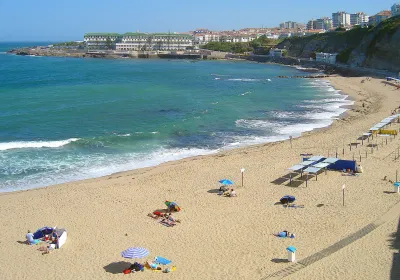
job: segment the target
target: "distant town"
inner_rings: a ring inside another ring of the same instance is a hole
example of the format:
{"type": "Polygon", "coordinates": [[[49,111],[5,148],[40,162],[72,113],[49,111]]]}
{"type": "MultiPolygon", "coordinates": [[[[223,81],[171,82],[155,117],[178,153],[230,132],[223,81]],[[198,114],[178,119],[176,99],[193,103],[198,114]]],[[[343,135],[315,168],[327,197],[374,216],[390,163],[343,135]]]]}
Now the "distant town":
{"type": "Polygon", "coordinates": [[[342,11],[332,13],[332,17],[322,17],[315,19],[310,19],[306,24],[292,21],[288,21],[281,23],[279,27],[271,28],[246,28],[238,30],[220,31],[212,31],[205,28],[183,33],[167,32],[169,33],[143,33],[137,32],[120,34],[116,33],[88,33],[84,35],[83,43],[88,51],[102,50],[114,50],[123,52],[136,51],[181,51],[198,49],[211,42],[244,43],[248,43],[262,36],[268,39],[278,40],[296,36],[301,37],[315,34],[341,30],[349,30],[353,28],[363,28],[377,25],[381,22],[393,16],[400,15],[400,4],[393,4],[390,10],[384,10],[374,15],[370,16],[363,12],[349,13],[342,11]]]}

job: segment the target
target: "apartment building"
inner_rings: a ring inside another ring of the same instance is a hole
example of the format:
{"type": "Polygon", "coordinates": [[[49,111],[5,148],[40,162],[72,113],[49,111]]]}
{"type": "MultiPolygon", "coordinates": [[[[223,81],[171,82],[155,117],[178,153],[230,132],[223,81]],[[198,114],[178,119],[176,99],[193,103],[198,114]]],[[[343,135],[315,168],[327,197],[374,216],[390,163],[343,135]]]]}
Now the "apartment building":
{"type": "Polygon", "coordinates": [[[287,22],[281,23],[280,26],[281,29],[297,29],[302,27],[304,25],[296,22],[288,21],[287,22]]]}
{"type": "Polygon", "coordinates": [[[157,50],[162,51],[176,51],[185,50],[189,47],[193,47],[193,36],[186,34],[164,33],[125,33],[122,38],[122,40],[120,43],[116,43],[116,50],[121,51],[153,51],[157,50]]]}
{"type": "Polygon", "coordinates": [[[358,13],[350,14],[350,24],[354,26],[355,25],[359,25],[363,26],[367,24],[368,24],[369,20],[369,16],[367,15],[363,12],[356,12],[358,13]]]}
{"type": "Polygon", "coordinates": [[[194,36],[194,44],[200,45],[204,45],[210,42],[219,42],[221,38],[220,34],[208,32],[206,33],[195,33],[194,36]]]}
{"type": "Polygon", "coordinates": [[[400,3],[398,3],[394,4],[391,8],[391,12],[392,16],[395,16],[400,15],[400,3]]]}
{"type": "Polygon", "coordinates": [[[340,26],[345,27],[350,26],[350,14],[347,13],[343,11],[338,11],[340,12],[332,13],[332,22],[333,28],[342,27],[340,26]]]}
{"type": "Polygon", "coordinates": [[[122,40],[123,35],[116,33],[86,33],[84,36],[84,41],[88,49],[104,50],[107,49],[114,49],[116,44],[122,40]]]}
{"type": "Polygon", "coordinates": [[[379,24],[381,22],[391,17],[392,16],[391,11],[387,10],[383,10],[385,11],[382,11],[373,16],[369,17],[369,25],[371,25],[375,26],[379,24]]]}
{"type": "Polygon", "coordinates": [[[327,17],[323,17],[325,18],[320,18],[315,20],[314,27],[313,29],[322,30],[327,30],[331,29],[333,25],[332,23],[332,19],[331,19],[327,17]]]}

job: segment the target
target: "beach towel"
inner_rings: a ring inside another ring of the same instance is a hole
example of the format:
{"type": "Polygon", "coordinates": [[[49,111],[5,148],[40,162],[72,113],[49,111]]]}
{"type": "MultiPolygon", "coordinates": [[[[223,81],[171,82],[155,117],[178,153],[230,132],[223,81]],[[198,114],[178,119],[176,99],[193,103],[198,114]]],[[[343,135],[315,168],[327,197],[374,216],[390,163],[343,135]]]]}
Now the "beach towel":
{"type": "Polygon", "coordinates": [[[158,222],[162,225],[166,226],[167,227],[172,227],[176,225],[174,224],[169,224],[166,222],[162,220],[161,220],[158,222]]]}
{"type": "Polygon", "coordinates": [[[284,205],[284,207],[293,208],[304,208],[304,205],[300,205],[292,204],[290,205],[284,205]]]}

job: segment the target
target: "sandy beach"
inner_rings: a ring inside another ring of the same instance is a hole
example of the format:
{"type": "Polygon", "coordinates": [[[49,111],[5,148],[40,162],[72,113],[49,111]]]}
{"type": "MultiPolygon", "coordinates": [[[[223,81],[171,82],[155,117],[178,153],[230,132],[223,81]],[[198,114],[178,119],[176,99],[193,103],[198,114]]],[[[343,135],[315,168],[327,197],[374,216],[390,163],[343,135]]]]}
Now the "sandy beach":
{"type": "MultiPolygon", "coordinates": [[[[400,105],[400,91],[380,79],[360,77],[346,78],[337,76],[328,78],[332,85],[350,96],[355,103],[341,119],[335,121],[330,127],[306,133],[292,141],[292,147],[288,141],[251,146],[167,163],[154,167],[115,174],[108,176],[32,190],[0,194],[0,245],[0,279],[117,279],[128,277],[140,279],[267,279],[275,273],[291,266],[287,261],[286,247],[291,245],[297,248],[296,258],[300,261],[328,247],[370,224],[379,221],[377,228],[340,250],[302,268],[293,274],[287,275],[287,279],[389,279],[392,275],[393,257],[398,251],[390,240],[398,229],[400,195],[392,193],[393,187],[389,180],[395,181],[396,168],[400,169],[400,160],[394,161],[394,154],[400,146],[400,137],[387,139],[378,137],[378,149],[372,149],[365,144],[352,147],[351,152],[349,145],[376,123],[390,115],[392,110],[400,105]],[[337,150],[340,159],[357,159],[365,171],[359,176],[344,176],[339,172],[329,171],[309,180],[307,188],[304,183],[296,187],[270,183],[288,173],[287,168],[301,161],[300,153],[310,153],[314,155],[335,156],[337,150]],[[168,274],[146,271],[126,276],[121,273],[129,261],[119,256],[122,251],[131,246],[145,247],[150,251],[149,260],[158,255],[172,260],[177,270],[168,274]],[[68,242],[60,249],[43,256],[37,249],[39,247],[21,244],[28,229],[34,230],[43,226],[59,226],[68,230],[68,242]],[[183,209],[175,216],[183,221],[174,227],[164,227],[146,214],[164,208],[164,200],[176,201],[183,209]],[[218,196],[215,191],[219,187],[218,180],[228,178],[234,181],[238,197],[230,198],[218,196]],[[294,195],[299,206],[304,204],[304,208],[288,209],[276,204],[280,197],[287,194],[294,195]],[[279,239],[271,234],[285,229],[296,234],[294,239],[279,239]],[[342,184],[346,185],[346,204],[342,205],[342,184]],[[240,168],[245,168],[243,188],[242,186],[240,168]]],[[[394,124],[390,128],[399,130],[400,124],[394,124]]]]}

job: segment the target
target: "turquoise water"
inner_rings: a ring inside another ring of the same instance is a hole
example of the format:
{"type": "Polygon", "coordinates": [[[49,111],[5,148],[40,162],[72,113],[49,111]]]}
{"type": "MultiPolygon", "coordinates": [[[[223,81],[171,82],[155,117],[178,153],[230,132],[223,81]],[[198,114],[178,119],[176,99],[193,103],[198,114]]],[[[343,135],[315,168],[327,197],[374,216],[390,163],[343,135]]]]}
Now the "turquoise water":
{"type": "Polygon", "coordinates": [[[301,79],[277,79],[278,74],[288,76],[305,74],[294,68],[245,62],[213,61],[190,62],[185,60],[116,60],[18,56],[3,53],[19,44],[3,43],[0,47],[0,191],[10,191],[37,187],[109,174],[114,172],[154,165],[167,161],[196,155],[213,153],[220,150],[246,145],[280,140],[298,136],[302,132],[329,125],[335,117],[344,112],[343,106],[352,103],[324,81],[301,79]]]}

